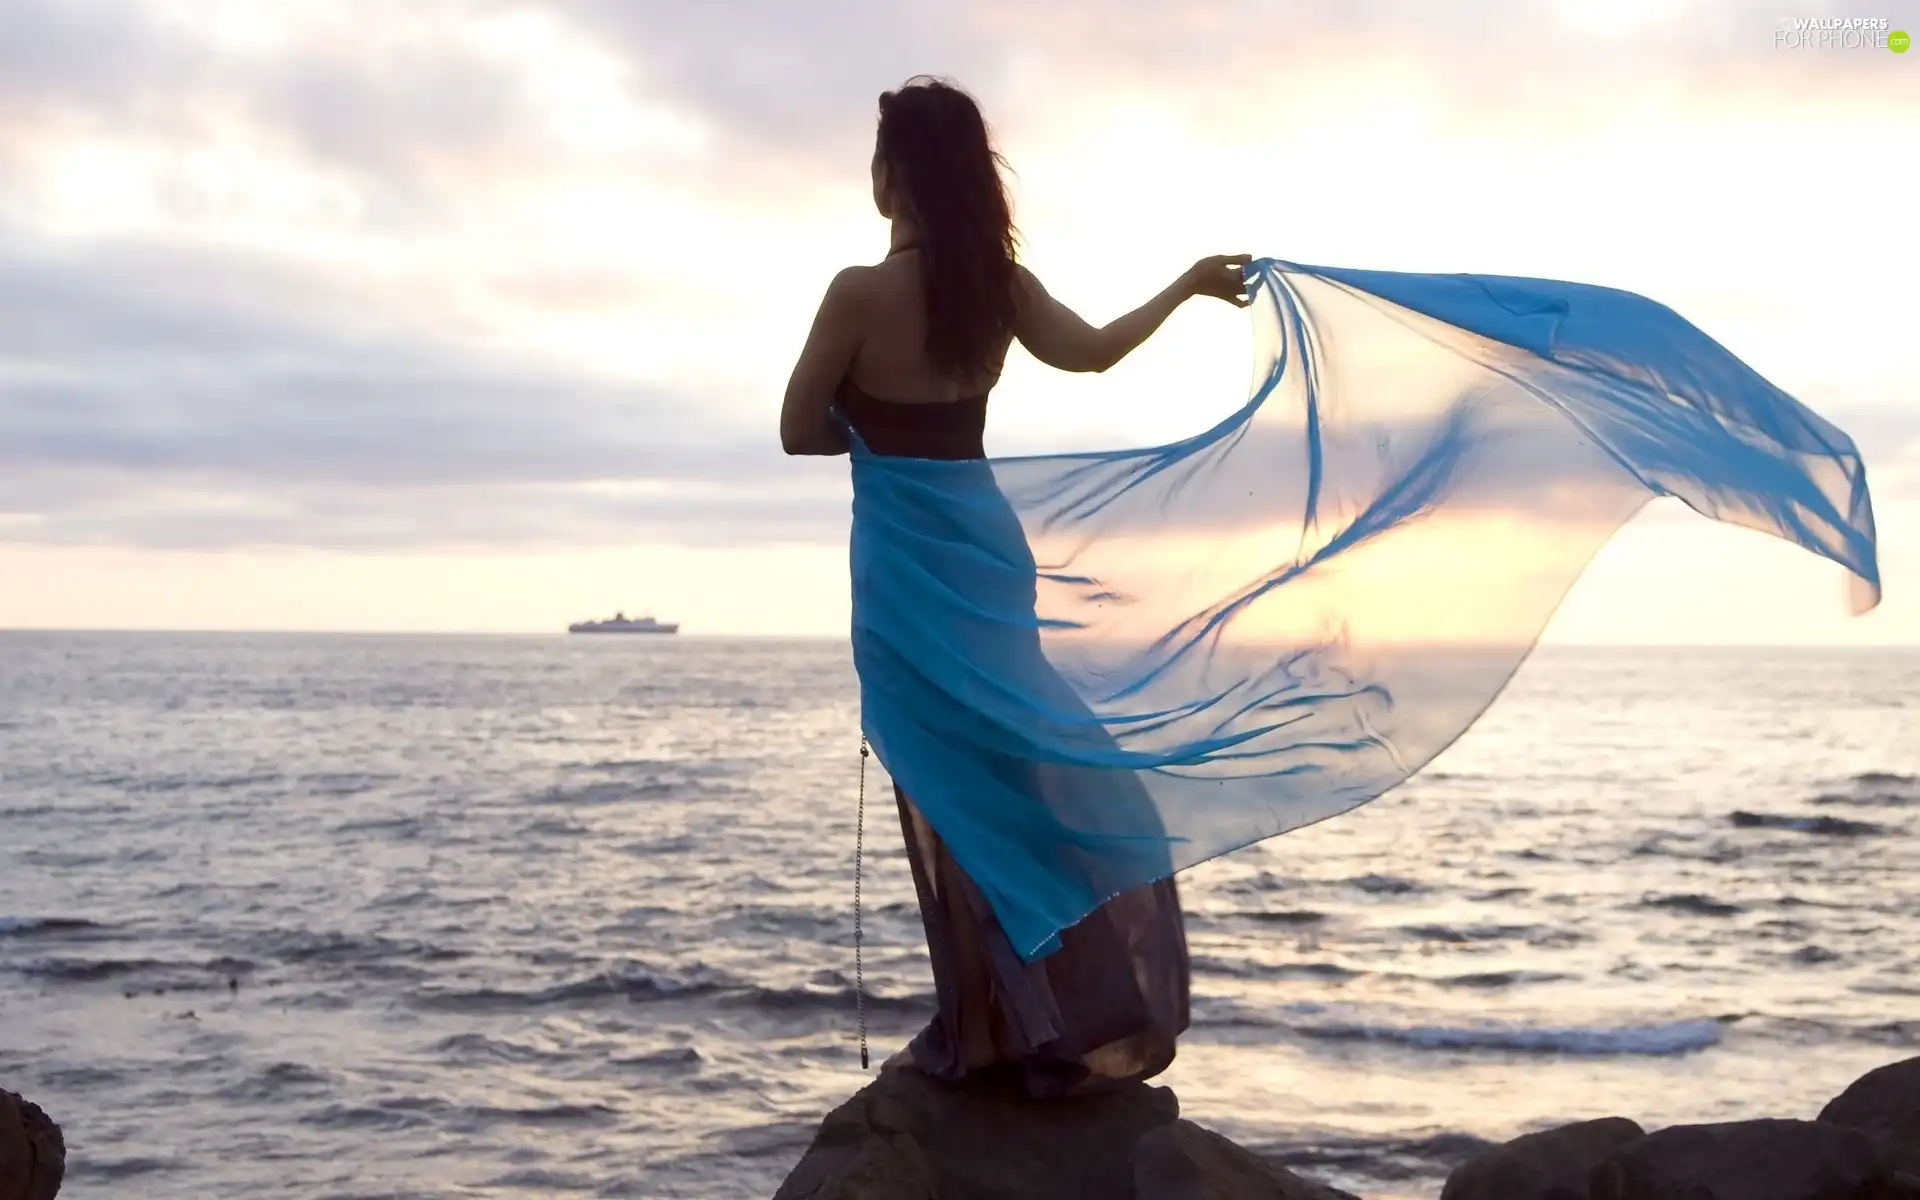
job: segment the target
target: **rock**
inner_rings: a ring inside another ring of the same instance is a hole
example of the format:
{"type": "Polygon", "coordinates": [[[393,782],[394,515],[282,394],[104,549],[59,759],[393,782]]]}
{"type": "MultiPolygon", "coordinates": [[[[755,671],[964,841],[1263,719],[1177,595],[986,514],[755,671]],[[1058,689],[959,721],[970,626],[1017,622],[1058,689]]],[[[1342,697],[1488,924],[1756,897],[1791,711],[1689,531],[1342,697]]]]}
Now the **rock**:
{"type": "Polygon", "coordinates": [[[1139,1083],[1085,1098],[1031,1100],[1012,1075],[991,1076],[958,1087],[933,1081],[914,1069],[888,1070],[825,1118],[812,1144],[777,1192],[775,1200],[1101,1200],[1354,1200],[1342,1193],[1309,1183],[1218,1136],[1179,1119],[1178,1102],[1170,1090],[1139,1083]]]}
{"type": "Polygon", "coordinates": [[[879,1132],[829,1154],[817,1155],[811,1149],[800,1165],[812,1169],[804,1175],[798,1168],[778,1193],[779,1200],[789,1196],[841,1200],[940,1200],[933,1166],[913,1138],[905,1134],[879,1132]]]}
{"type": "Polygon", "coordinates": [[[1893,1163],[1909,1173],[1920,1174],[1920,1056],[1877,1068],[1854,1082],[1821,1111],[1819,1120],[1865,1131],[1876,1138],[1893,1163]]]}
{"type": "Polygon", "coordinates": [[[904,1200],[936,1200],[934,1168],[910,1134],[875,1128],[870,1116],[870,1093],[877,1084],[856,1095],[824,1119],[813,1143],[776,1194],[776,1200],[883,1200],[896,1196],[904,1200]]]}
{"type": "Polygon", "coordinates": [[[36,1151],[27,1135],[13,1093],[0,1092],[0,1200],[10,1200],[28,1195],[35,1167],[36,1151]]]}
{"type": "Polygon", "coordinates": [[[1358,1200],[1349,1194],[1300,1177],[1221,1136],[1183,1119],[1149,1130],[1134,1147],[1133,1158],[1136,1200],[1358,1200]]]}
{"type": "Polygon", "coordinates": [[[1638,1123],[1618,1116],[1586,1121],[1528,1134],[1493,1148],[1464,1163],[1449,1175],[1440,1200],[1589,1200],[1588,1178],[1592,1169],[1624,1145],[1645,1135],[1638,1123]]]}
{"type": "Polygon", "coordinates": [[[1763,1119],[1720,1124],[1670,1127],[1624,1144],[1594,1169],[1589,1178],[1589,1200],[1918,1200],[1920,1195],[1896,1180],[1886,1159],[1868,1134],[1839,1125],[1813,1121],[1763,1119]]]}
{"type": "Polygon", "coordinates": [[[940,1200],[1004,1197],[1016,1200],[1132,1195],[1132,1163],[1127,1150],[1149,1129],[1176,1120],[1179,1108],[1171,1090],[1140,1084],[1095,1096],[1043,1101],[1030,1099],[1011,1073],[984,1077],[959,1087],[939,1083],[910,1068],[887,1071],[825,1118],[809,1150],[776,1194],[776,1200],[862,1200],[937,1194],[940,1200]],[[880,1178],[882,1168],[902,1170],[900,1178],[880,1178]]]}
{"type": "Polygon", "coordinates": [[[60,1129],[43,1110],[14,1093],[0,1090],[0,1200],[54,1200],[64,1177],[65,1147],[60,1129]]]}

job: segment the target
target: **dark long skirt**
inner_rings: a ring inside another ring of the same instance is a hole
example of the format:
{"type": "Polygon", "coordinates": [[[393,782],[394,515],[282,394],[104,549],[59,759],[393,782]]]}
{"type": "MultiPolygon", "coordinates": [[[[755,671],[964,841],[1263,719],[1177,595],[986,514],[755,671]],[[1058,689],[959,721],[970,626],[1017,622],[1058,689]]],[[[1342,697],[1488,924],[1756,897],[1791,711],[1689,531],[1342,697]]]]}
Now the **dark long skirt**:
{"type": "Polygon", "coordinates": [[[1121,894],[1060,935],[1061,949],[1037,962],[1023,964],[979,891],[899,786],[894,788],[932,962],[939,1011],[907,1049],[913,1064],[929,1076],[956,1083],[981,1070],[1016,1068],[1036,1098],[1079,1094],[1159,1074],[1173,1062],[1176,1038],[1189,1024],[1189,961],[1176,885],[1171,878],[1121,894]]]}

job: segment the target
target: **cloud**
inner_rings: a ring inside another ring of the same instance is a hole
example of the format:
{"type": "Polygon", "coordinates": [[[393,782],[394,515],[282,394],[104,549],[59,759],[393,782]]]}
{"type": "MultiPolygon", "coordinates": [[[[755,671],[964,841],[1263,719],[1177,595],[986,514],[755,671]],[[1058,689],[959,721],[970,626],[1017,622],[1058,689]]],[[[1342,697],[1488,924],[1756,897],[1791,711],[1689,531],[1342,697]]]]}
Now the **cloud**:
{"type": "MultiPolygon", "coordinates": [[[[270,546],[610,545],[652,540],[701,545],[836,541],[845,535],[848,497],[844,465],[780,455],[771,422],[743,419],[716,394],[626,381],[453,335],[430,313],[394,314],[378,296],[305,260],[263,252],[126,241],[53,249],[17,235],[0,237],[0,514],[0,537],[15,541],[207,548],[270,546]]],[[[1920,439],[1920,418],[1903,409],[1877,408],[1835,415],[1877,466],[1920,439]]],[[[1293,433],[1264,431],[1272,446],[1239,458],[1296,465],[1304,459],[1293,433]]],[[[1912,476],[1894,471],[1889,482],[1911,488],[1912,476]]]]}
{"type": "Polygon", "coordinates": [[[144,6],[110,4],[100,0],[8,0],[0,28],[0,113],[12,119],[42,117],[62,107],[83,108],[108,116],[131,117],[151,95],[176,87],[199,59],[192,37],[170,35],[144,6]]]}
{"type": "Polygon", "coordinates": [[[657,539],[707,543],[829,539],[844,531],[845,478],[781,456],[773,430],[734,421],[709,397],[614,379],[430,334],[398,323],[330,275],[262,254],[130,244],[51,253],[0,238],[0,512],[16,514],[0,531],[13,540],[179,546],[496,543],[601,544],[657,539]]]}
{"type": "MultiPolygon", "coordinates": [[[[949,74],[980,96],[990,120],[1021,131],[1045,126],[1056,111],[1127,98],[1185,114],[1199,127],[1301,121],[1373,90],[1419,89],[1425,102],[1491,126],[1545,127],[1575,112],[1625,115],[1681,96],[1727,108],[1900,97],[1912,81],[1898,55],[1779,49],[1773,40],[1779,17],[1735,0],[1578,6],[1486,0],[1440,5],[1418,0],[1058,0],[1041,5],[1018,0],[820,0],[801,6],[777,0],[716,0],[685,6],[635,5],[613,0],[563,0],[552,9],[632,63],[635,88],[699,112],[741,155],[773,165],[842,172],[870,147],[875,94],[915,73],[949,74]]],[[[1901,0],[1874,10],[1909,25],[1920,23],[1920,0],[1901,0]]],[[[1794,5],[1802,17],[1857,15],[1839,0],[1794,5]]]]}
{"type": "Polygon", "coordinates": [[[766,159],[769,166],[847,172],[870,155],[878,94],[921,72],[950,76],[969,88],[986,89],[1004,81],[1010,73],[1010,46],[995,27],[990,5],[891,0],[831,0],[798,5],[784,0],[726,0],[690,5],[636,5],[615,0],[563,0],[551,10],[634,65],[633,83],[645,96],[665,98],[698,112],[737,150],[766,159]]]}
{"type": "Polygon", "coordinates": [[[503,551],[664,544],[742,549],[791,544],[832,544],[846,538],[847,498],[833,489],[758,480],[624,491],[587,486],[495,485],[356,487],[295,483],[263,491],[222,491],[222,476],[128,476],[123,473],[38,470],[0,482],[0,541],[63,546],[108,546],[174,550],[323,549],[375,553],[411,551],[503,551]],[[24,496],[45,511],[29,517],[8,510],[24,496]]]}
{"type": "Polygon", "coordinates": [[[663,301],[629,261],[562,261],[549,245],[519,245],[518,203],[564,192],[598,197],[617,214],[632,188],[791,208],[807,188],[861,183],[878,91],[920,71],[949,74],[978,93],[1003,131],[1041,131],[1066,111],[1128,97],[1201,119],[1308,121],[1350,70],[1362,86],[1415,77],[1443,104],[1549,125],[1569,110],[1685,90],[1731,106],[1762,97],[1875,95],[1910,83],[1897,56],[1773,52],[1765,19],[1731,2],[1680,7],[1616,27],[1565,19],[1534,5],[1386,0],[1305,5],[1215,0],[816,0],[721,0],[675,5],[596,0],[207,3],[0,0],[0,537],[17,540],[209,547],[252,545],[606,544],[646,539],[728,544],[839,538],[846,524],[844,468],[779,455],[768,398],[735,396],[726,385],[644,382],[527,349],[521,317],[642,320],[668,303],[694,308],[686,289],[663,301]],[[139,157],[140,171],[78,193],[109,208],[148,189],[153,210],[81,230],[59,171],[103,146],[139,157]],[[516,312],[483,320],[434,285],[491,291],[516,312]],[[332,198],[320,209],[273,198],[303,189],[332,198]]]}
{"type": "Polygon", "coordinates": [[[8,0],[0,29],[0,163],[30,169],[36,151],[56,152],[80,138],[148,148],[176,160],[223,147],[254,161],[341,182],[356,194],[368,223],[422,224],[475,189],[562,168],[570,155],[539,89],[555,54],[515,34],[519,10],[506,4],[415,0],[406,5],[283,3],[245,15],[253,37],[232,37],[222,28],[229,15],[209,7],[197,20],[152,3],[107,3],[102,0],[8,0]]]}
{"type": "MultiPolygon", "coordinates": [[[[702,157],[675,162],[683,176],[710,184],[844,182],[870,152],[876,93],[920,72],[951,75],[983,97],[990,118],[1012,130],[1044,129],[1059,110],[1129,96],[1210,122],[1296,121],[1367,88],[1418,87],[1428,102],[1490,122],[1533,126],[1599,107],[1625,113],[1680,92],[1722,106],[1899,95],[1910,82],[1899,55],[1780,51],[1772,43],[1778,18],[1732,0],[1595,8],[1498,2],[1203,0],[973,0],[714,0],[682,5],[576,0],[517,6],[501,0],[416,0],[404,7],[366,2],[286,3],[249,14],[258,36],[223,35],[224,9],[193,19],[155,4],[73,0],[8,0],[0,49],[0,140],[86,127],[182,142],[236,128],[395,205],[449,199],[461,187],[577,162],[569,112],[551,102],[554,80],[599,71],[636,106],[663,106],[684,114],[713,139],[702,157]]],[[[1899,0],[1874,11],[1920,24],[1920,0],[1899,0]]],[[[1837,0],[1796,4],[1799,16],[1850,15],[1837,0]]],[[[606,152],[601,165],[641,169],[651,160],[630,151],[606,152]]]]}

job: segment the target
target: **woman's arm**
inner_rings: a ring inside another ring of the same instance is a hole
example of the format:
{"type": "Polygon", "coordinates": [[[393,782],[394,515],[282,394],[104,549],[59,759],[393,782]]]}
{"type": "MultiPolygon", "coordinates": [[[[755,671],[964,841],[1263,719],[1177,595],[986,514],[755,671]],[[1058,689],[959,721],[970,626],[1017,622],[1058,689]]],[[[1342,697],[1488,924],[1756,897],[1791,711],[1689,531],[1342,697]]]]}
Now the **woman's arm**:
{"type": "Polygon", "coordinates": [[[780,419],[782,449],[789,455],[837,455],[849,452],[845,434],[829,416],[835,394],[853,362],[865,335],[866,267],[848,267],[835,276],[826,291],[787,387],[780,419]]]}
{"type": "Polygon", "coordinates": [[[1014,331],[1024,347],[1039,360],[1058,369],[1077,372],[1104,372],[1132,352],[1163,324],[1166,318],[1188,298],[1197,295],[1212,295],[1245,308],[1243,268],[1251,259],[1246,255],[1219,255],[1200,260],[1144,305],[1104,326],[1095,328],[1053,297],[1025,267],[1018,268],[1022,294],[1014,331]]]}

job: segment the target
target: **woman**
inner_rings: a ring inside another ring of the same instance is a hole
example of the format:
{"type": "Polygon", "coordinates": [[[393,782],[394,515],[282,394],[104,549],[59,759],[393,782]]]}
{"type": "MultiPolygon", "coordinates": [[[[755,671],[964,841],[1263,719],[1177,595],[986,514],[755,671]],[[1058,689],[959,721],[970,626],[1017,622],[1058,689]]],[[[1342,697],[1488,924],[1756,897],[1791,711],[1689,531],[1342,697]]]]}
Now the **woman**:
{"type": "MultiPolygon", "coordinates": [[[[1101,328],[1092,327],[1050,295],[1015,258],[1016,237],[996,155],[977,105],[966,93],[942,81],[921,77],[880,97],[877,143],[871,166],[874,205],[892,224],[889,250],[881,264],[843,269],[826,292],[785,394],[781,439],[787,454],[847,454],[849,429],[873,453],[927,459],[980,459],[987,401],[1014,337],[1041,362],[1069,372],[1105,371],[1143,343],[1185,299],[1203,294],[1243,306],[1245,254],[1203,258],[1145,305],[1101,328]]],[[[1058,949],[1035,962],[1021,961],[980,892],[898,784],[896,799],[931,954],[938,1004],[934,1019],[890,1065],[912,1064],[933,1077],[955,1082],[996,1065],[1019,1071],[1033,1095],[1075,1094],[1159,1074],[1169,1065],[1188,1018],[1188,957],[1173,879],[1120,894],[1060,936],[1058,949]]]]}

